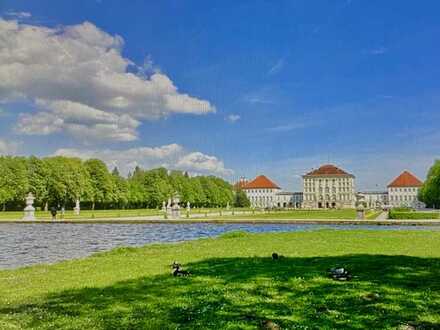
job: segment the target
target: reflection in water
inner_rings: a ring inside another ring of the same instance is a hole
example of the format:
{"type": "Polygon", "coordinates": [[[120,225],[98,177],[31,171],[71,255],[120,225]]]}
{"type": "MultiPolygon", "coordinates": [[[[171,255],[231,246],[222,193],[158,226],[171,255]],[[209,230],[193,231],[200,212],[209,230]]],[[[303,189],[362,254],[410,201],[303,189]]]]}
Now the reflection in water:
{"type": "Polygon", "coordinates": [[[376,226],[330,225],[278,224],[154,224],[58,224],[0,224],[0,268],[12,268],[41,263],[51,263],[63,260],[87,256],[94,252],[108,250],[120,246],[141,246],[148,243],[159,242],[172,242],[190,240],[199,238],[216,236],[224,232],[240,230],[251,232],[304,231],[326,228],[341,229],[402,230],[435,229],[439,227],[376,226]]]}

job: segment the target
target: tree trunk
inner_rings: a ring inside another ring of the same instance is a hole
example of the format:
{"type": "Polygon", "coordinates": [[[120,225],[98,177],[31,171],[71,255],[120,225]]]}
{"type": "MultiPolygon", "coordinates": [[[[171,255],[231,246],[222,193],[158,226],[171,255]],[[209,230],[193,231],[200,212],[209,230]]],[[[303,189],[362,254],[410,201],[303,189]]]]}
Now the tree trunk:
{"type": "Polygon", "coordinates": [[[92,210],[95,210],[95,203],[93,200],[92,205],[92,210]]]}

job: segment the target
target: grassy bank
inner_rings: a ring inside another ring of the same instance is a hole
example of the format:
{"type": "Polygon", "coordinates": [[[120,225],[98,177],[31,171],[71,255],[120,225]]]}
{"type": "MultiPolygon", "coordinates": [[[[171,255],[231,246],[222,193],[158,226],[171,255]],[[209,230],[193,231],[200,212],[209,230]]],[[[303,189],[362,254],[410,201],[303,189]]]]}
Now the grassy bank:
{"type": "Polygon", "coordinates": [[[391,209],[389,213],[389,218],[392,219],[409,219],[413,220],[424,219],[440,219],[440,212],[420,212],[408,210],[407,211],[401,210],[395,210],[391,209]]]}
{"type": "Polygon", "coordinates": [[[314,210],[298,209],[300,210],[276,211],[272,211],[260,213],[241,215],[237,215],[231,218],[244,219],[256,219],[254,220],[263,219],[356,219],[356,211],[353,209],[346,209],[324,210],[314,210]]]}
{"type": "MultiPolygon", "coordinates": [[[[71,210],[66,211],[63,219],[60,211],[58,211],[57,217],[58,221],[62,219],[66,220],[88,220],[108,218],[110,219],[114,218],[115,219],[127,217],[138,217],[162,215],[162,211],[157,209],[123,209],[119,210],[81,210],[79,217],[71,210]]],[[[0,221],[11,220],[21,220],[23,217],[23,211],[7,211],[5,212],[0,212],[0,221]]],[[[225,209],[215,208],[195,208],[191,209],[191,215],[204,214],[219,213],[220,211],[225,212],[225,209]]],[[[50,212],[40,211],[36,211],[35,215],[38,220],[50,220],[51,216],[50,212]]],[[[235,212],[249,212],[252,210],[248,208],[236,208],[235,212]]],[[[182,218],[185,218],[186,210],[182,207],[181,212],[182,218]]]]}
{"type": "MultiPolygon", "coordinates": [[[[156,215],[160,214],[160,211],[156,209],[126,209],[122,210],[81,210],[80,214],[79,216],[75,215],[73,211],[69,210],[65,211],[64,219],[68,220],[83,219],[115,218],[127,217],[148,216],[156,215]]],[[[23,218],[23,211],[7,211],[5,212],[0,212],[0,221],[5,220],[19,220],[23,218]]],[[[50,220],[51,218],[50,212],[40,211],[36,211],[35,216],[40,220],[50,220]]],[[[57,219],[61,219],[61,212],[58,210],[57,219]]]]}
{"type": "Polygon", "coordinates": [[[233,233],[218,239],[207,239],[183,243],[119,249],[80,260],[70,261],[48,266],[37,266],[9,271],[0,271],[0,329],[38,328],[46,329],[257,329],[266,321],[273,321],[286,329],[309,328],[393,329],[400,325],[409,323],[431,329],[440,325],[440,232],[404,231],[319,231],[315,232],[264,234],[247,234],[233,233]],[[356,277],[350,282],[336,282],[326,277],[326,269],[336,266],[347,266],[356,277]],[[175,278],[169,275],[169,265],[174,260],[180,261],[194,275],[184,278],[175,278]],[[270,257],[273,250],[285,256],[274,262],[270,257]]]}

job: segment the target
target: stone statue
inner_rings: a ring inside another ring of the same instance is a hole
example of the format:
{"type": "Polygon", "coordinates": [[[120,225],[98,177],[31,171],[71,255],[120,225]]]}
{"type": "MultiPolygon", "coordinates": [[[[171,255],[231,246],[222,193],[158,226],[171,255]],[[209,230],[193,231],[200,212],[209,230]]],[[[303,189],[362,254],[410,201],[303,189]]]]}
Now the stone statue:
{"type": "Polygon", "coordinates": [[[175,220],[176,219],[180,218],[180,205],[179,207],[180,200],[180,196],[176,191],[173,195],[172,200],[172,208],[171,206],[172,212],[172,216],[175,220]]]}
{"type": "Polygon", "coordinates": [[[166,206],[166,211],[167,217],[173,216],[172,215],[172,209],[171,198],[169,198],[166,206]]]}
{"type": "Polygon", "coordinates": [[[74,214],[78,216],[80,215],[80,203],[79,199],[76,199],[74,210],[74,214]]]}
{"type": "Polygon", "coordinates": [[[32,221],[36,220],[35,215],[35,209],[33,206],[33,205],[35,198],[31,192],[30,192],[25,199],[26,203],[26,207],[24,209],[24,215],[23,220],[28,220],[32,221]]]}

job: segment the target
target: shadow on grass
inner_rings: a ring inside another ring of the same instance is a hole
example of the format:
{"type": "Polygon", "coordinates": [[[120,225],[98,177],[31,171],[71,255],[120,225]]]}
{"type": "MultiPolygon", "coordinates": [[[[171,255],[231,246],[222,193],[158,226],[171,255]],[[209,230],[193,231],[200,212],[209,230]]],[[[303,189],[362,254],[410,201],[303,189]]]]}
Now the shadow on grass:
{"type": "Polygon", "coordinates": [[[7,313],[14,319],[19,319],[22,326],[31,328],[114,329],[257,329],[264,320],[272,320],[285,329],[343,328],[352,329],[372,329],[395,328],[403,324],[412,324],[421,329],[440,329],[440,259],[433,259],[402,256],[366,255],[346,255],[336,257],[286,258],[274,261],[270,258],[228,258],[208,259],[186,265],[194,275],[186,278],[176,278],[169,275],[152,276],[117,283],[108,287],[71,290],[49,295],[41,302],[0,309],[0,315],[7,313]],[[351,282],[336,282],[326,277],[326,269],[335,266],[344,266],[351,270],[355,277],[351,282]]]}

